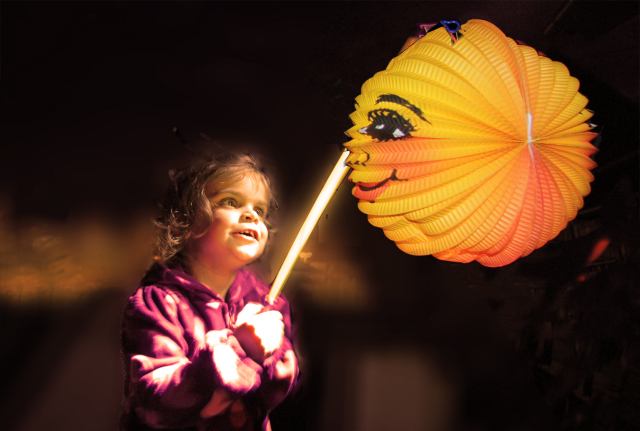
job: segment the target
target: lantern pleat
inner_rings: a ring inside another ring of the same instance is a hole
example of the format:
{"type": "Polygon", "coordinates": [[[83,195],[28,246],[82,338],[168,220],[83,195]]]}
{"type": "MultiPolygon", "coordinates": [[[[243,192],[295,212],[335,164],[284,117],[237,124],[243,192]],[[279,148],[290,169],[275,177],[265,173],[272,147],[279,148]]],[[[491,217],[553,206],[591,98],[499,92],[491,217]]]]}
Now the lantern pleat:
{"type": "Polygon", "coordinates": [[[543,129],[538,132],[537,136],[543,137],[549,134],[554,128],[563,123],[572,117],[567,109],[571,103],[579,104],[582,99],[576,99],[575,96],[579,88],[579,81],[575,78],[570,76],[564,91],[563,97],[554,113],[552,114],[548,124],[542,124],[543,129]]]}
{"type": "Polygon", "coordinates": [[[481,154],[507,148],[519,144],[515,140],[505,141],[498,141],[439,139],[429,139],[413,138],[409,140],[381,142],[377,144],[370,141],[353,145],[351,153],[347,159],[347,163],[360,165],[356,171],[364,169],[368,166],[379,164],[408,163],[415,162],[425,162],[437,160],[447,160],[458,157],[481,154]],[[356,158],[361,159],[358,163],[354,162],[356,158]]]}
{"type": "MultiPolygon", "coordinates": [[[[516,62],[508,47],[505,36],[499,33],[492,31],[485,27],[471,24],[470,29],[473,30],[467,37],[463,39],[479,53],[479,59],[487,65],[482,67],[488,72],[484,74],[500,92],[513,109],[512,113],[518,119],[524,118],[526,112],[521,93],[520,88],[519,76],[516,70],[516,62]]],[[[464,52],[467,47],[463,42],[459,49],[464,52]]],[[[525,121],[519,121],[521,130],[525,125],[525,121]]]]}
{"type": "Polygon", "coordinates": [[[495,220],[491,230],[485,234],[483,238],[474,245],[465,247],[471,251],[476,251],[489,250],[501,241],[508,240],[507,236],[516,221],[523,203],[526,185],[528,181],[528,172],[524,170],[522,165],[526,162],[526,155],[522,151],[513,163],[509,172],[510,178],[508,191],[508,199],[501,199],[502,205],[499,212],[494,215],[499,216],[495,220]]]}
{"type": "Polygon", "coordinates": [[[413,178],[426,175],[440,171],[456,168],[463,168],[466,170],[472,170],[477,165],[483,165],[499,155],[497,151],[494,152],[479,154],[452,159],[428,162],[410,163],[397,163],[395,169],[390,170],[388,165],[369,165],[362,170],[354,171],[350,174],[349,179],[354,182],[367,183],[371,183],[380,182],[395,174],[395,177],[399,179],[408,178],[413,178]]]}
{"type": "Polygon", "coordinates": [[[579,195],[584,196],[590,191],[590,182],[592,182],[594,178],[590,171],[579,164],[565,157],[557,152],[551,152],[544,148],[540,149],[540,153],[544,155],[547,160],[560,168],[561,172],[566,176],[575,187],[579,195]]]}
{"type": "Polygon", "coordinates": [[[409,84],[405,84],[410,91],[416,94],[420,98],[421,91],[426,85],[436,86],[441,89],[445,90],[465,99],[465,103],[459,106],[470,116],[488,124],[492,124],[498,131],[511,135],[517,134],[517,129],[512,126],[486,99],[478,90],[474,88],[465,80],[434,64],[423,61],[418,58],[405,58],[398,64],[399,70],[384,75],[396,77],[396,81],[411,75],[413,81],[409,84]]]}
{"type": "MultiPolygon", "coordinates": [[[[411,246],[406,240],[404,250],[412,254],[431,254],[452,247],[456,244],[460,243],[462,239],[468,238],[470,232],[477,231],[478,226],[487,223],[487,219],[496,214],[496,207],[502,203],[502,197],[505,193],[509,193],[510,189],[504,186],[504,178],[509,175],[509,170],[504,170],[482,186],[490,192],[489,186],[494,186],[493,193],[489,193],[486,200],[482,201],[480,205],[477,205],[476,210],[472,217],[468,217],[464,222],[457,225],[456,228],[449,231],[414,239],[411,246]],[[500,193],[495,193],[496,188],[500,188],[500,193]]],[[[457,205],[461,207],[461,203],[467,204],[467,209],[471,203],[467,202],[458,202],[457,205]]],[[[430,220],[427,216],[422,222],[430,220]]],[[[467,194],[469,196],[475,194],[467,194]]]]}
{"type": "Polygon", "coordinates": [[[444,27],[431,31],[391,61],[386,70],[377,73],[363,85],[362,92],[356,99],[356,111],[349,116],[355,125],[346,132],[353,139],[344,145],[351,151],[346,161],[353,169],[348,179],[355,183],[353,193],[370,223],[377,227],[403,251],[413,255],[432,255],[439,259],[464,263],[476,261],[485,266],[503,266],[531,253],[558,235],[584,204],[583,197],[589,193],[593,176],[590,172],[596,165],[590,157],[598,150],[589,142],[596,136],[589,121],[593,114],[586,106],[589,100],[578,92],[580,82],[570,75],[566,66],[541,55],[533,48],[519,44],[507,37],[493,24],[479,20],[472,20],[462,26],[459,39],[454,43],[444,27]]]}
{"type": "Polygon", "coordinates": [[[409,240],[412,238],[421,236],[421,232],[418,225],[412,223],[408,223],[403,226],[399,228],[391,230],[384,230],[384,234],[390,239],[395,242],[399,242],[409,240]]]}
{"type": "Polygon", "coordinates": [[[563,111],[546,126],[540,136],[544,137],[556,134],[570,129],[575,126],[582,125],[591,118],[592,114],[584,109],[589,100],[578,92],[563,111]]]}
{"type": "Polygon", "coordinates": [[[368,218],[369,221],[373,226],[381,228],[392,229],[397,225],[404,223],[410,223],[403,215],[381,216],[377,216],[369,215],[368,218]]]}
{"type": "Polygon", "coordinates": [[[459,201],[464,200],[477,189],[470,189],[462,192],[436,204],[421,208],[415,211],[408,212],[402,215],[409,221],[416,223],[422,223],[429,217],[434,214],[449,206],[454,205],[459,201]]]}
{"type": "Polygon", "coordinates": [[[534,247],[536,249],[541,247],[555,236],[553,232],[558,232],[566,226],[566,215],[561,195],[546,164],[537,157],[536,162],[539,195],[542,203],[540,207],[541,214],[538,215],[538,219],[543,223],[543,231],[534,247]],[[550,213],[551,217],[545,215],[550,213]]]}
{"type": "Polygon", "coordinates": [[[578,209],[582,207],[582,200],[578,193],[578,191],[571,181],[555,166],[551,165],[547,166],[560,193],[565,207],[565,215],[568,221],[576,217],[578,209]]]}
{"type": "MultiPolygon", "coordinates": [[[[428,235],[436,235],[444,232],[464,223],[473,223],[481,217],[483,222],[488,215],[481,212],[473,217],[470,215],[477,210],[484,204],[492,204],[492,195],[500,185],[504,178],[507,170],[501,170],[496,174],[481,184],[475,192],[462,201],[458,201],[455,205],[451,205],[435,214],[428,217],[421,222],[421,230],[428,235]]],[[[479,221],[473,230],[477,229],[480,224],[479,221]]],[[[492,205],[492,209],[496,205],[492,205]]]]}
{"type": "MultiPolygon", "coordinates": [[[[509,221],[508,230],[505,235],[501,236],[495,244],[485,250],[485,260],[490,257],[499,254],[507,260],[511,260],[516,255],[521,256],[526,240],[530,237],[531,231],[531,199],[527,192],[529,185],[529,181],[523,181],[523,187],[516,190],[516,197],[519,205],[508,208],[509,221]]],[[[521,177],[528,179],[528,168],[526,174],[521,177]]]]}
{"type": "MultiPolygon", "coordinates": [[[[440,45],[436,46],[430,44],[424,52],[417,51],[413,58],[425,61],[434,61],[447,71],[458,76],[479,91],[484,97],[488,105],[490,105],[504,118],[511,124],[511,128],[520,131],[523,127],[518,127],[521,123],[514,114],[513,107],[502,98],[503,94],[493,87],[492,83],[485,78],[482,73],[488,71],[485,63],[479,66],[485,69],[479,70],[470,63],[474,61],[481,60],[481,55],[476,52],[472,58],[466,59],[460,56],[456,53],[452,53],[450,47],[440,45]]],[[[420,48],[419,44],[416,48],[420,48]]]]}
{"type": "Polygon", "coordinates": [[[562,65],[558,63],[552,63],[555,68],[554,80],[547,99],[544,104],[537,103],[541,108],[538,116],[532,115],[535,120],[532,129],[532,136],[542,136],[544,128],[559,112],[559,108],[564,99],[564,93],[570,77],[568,70],[562,65]]]}
{"type": "Polygon", "coordinates": [[[567,151],[578,152],[584,155],[586,150],[589,154],[593,154],[593,147],[590,142],[596,135],[595,133],[587,132],[580,132],[573,134],[565,134],[561,136],[538,139],[535,141],[541,144],[545,144],[545,147],[560,149],[567,151]],[[556,145],[549,145],[551,144],[558,144],[556,145]]]}
{"type": "MultiPolygon", "coordinates": [[[[510,181],[503,183],[500,195],[496,196],[497,204],[495,208],[489,215],[486,221],[474,232],[456,247],[461,250],[480,251],[485,250],[495,244],[507,230],[509,218],[505,216],[515,193],[516,189],[510,181]]],[[[511,166],[510,170],[516,169],[515,163],[511,166]]]]}
{"type": "MultiPolygon", "coordinates": [[[[447,194],[454,193],[460,190],[464,190],[480,184],[504,166],[519,152],[518,148],[505,152],[500,152],[490,158],[489,161],[481,160],[462,166],[440,171],[433,174],[405,180],[389,182],[389,187],[375,200],[378,206],[384,208],[386,203],[392,202],[397,203],[401,202],[400,197],[410,199],[417,194],[426,195],[439,190],[446,190],[447,194]]],[[[415,210],[409,202],[405,211],[406,212],[415,210]]],[[[354,196],[361,197],[357,186],[354,190],[354,196]]]]}
{"type": "MultiPolygon", "coordinates": [[[[431,188],[441,185],[470,174],[479,175],[478,169],[504,156],[502,152],[493,152],[485,157],[462,164],[448,168],[441,166],[445,163],[440,162],[436,162],[429,167],[432,172],[420,173],[420,176],[414,175],[408,176],[411,172],[412,168],[404,168],[400,164],[396,174],[397,179],[409,178],[405,181],[394,182],[377,200],[382,201],[386,199],[409,195],[417,191],[424,190],[426,187],[431,188]]],[[[361,198],[357,188],[353,190],[356,197],[361,198]]],[[[416,169],[418,172],[422,169],[416,169]]]]}
{"type": "Polygon", "coordinates": [[[428,206],[441,202],[460,192],[461,188],[465,189],[479,185],[490,175],[491,167],[495,165],[492,163],[481,168],[459,179],[455,182],[451,181],[424,191],[412,192],[412,190],[422,186],[432,178],[427,177],[423,177],[405,182],[401,182],[391,185],[387,184],[384,191],[382,192],[382,196],[391,196],[391,198],[368,201],[360,201],[359,206],[363,212],[370,213],[376,215],[386,215],[410,212],[428,206]],[[393,193],[387,193],[390,189],[393,193]],[[392,191],[391,187],[396,187],[392,191]]]}
{"type": "Polygon", "coordinates": [[[532,131],[532,135],[537,136],[536,131],[541,128],[546,124],[544,113],[547,106],[551,98],[555,82],[555,74],[556,70],[552,61],[544,57],[540,57],[540,64],[538,79],[539,77],[539,83],[534,105],[531,113],[533,120],[532,131]]]}

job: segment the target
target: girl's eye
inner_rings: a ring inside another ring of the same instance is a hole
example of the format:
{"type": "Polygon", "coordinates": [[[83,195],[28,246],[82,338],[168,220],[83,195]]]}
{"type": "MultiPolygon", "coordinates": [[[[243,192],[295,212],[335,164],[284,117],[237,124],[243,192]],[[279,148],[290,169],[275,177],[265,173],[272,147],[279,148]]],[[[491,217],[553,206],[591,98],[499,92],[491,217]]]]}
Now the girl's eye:
{"type": "Polygon", "coordinates": [[[236,200],[232,198],[225,198],[220,201],[220,203],[223,205],[232,207],[236,207],[237,205],[236,200]]]}
{"type": "Polygon", "coordinates": [[[261,208],[256,208],[255,210],[256,214],[257,214],[262,217],[265,215],[265,210],[261,208]]]}

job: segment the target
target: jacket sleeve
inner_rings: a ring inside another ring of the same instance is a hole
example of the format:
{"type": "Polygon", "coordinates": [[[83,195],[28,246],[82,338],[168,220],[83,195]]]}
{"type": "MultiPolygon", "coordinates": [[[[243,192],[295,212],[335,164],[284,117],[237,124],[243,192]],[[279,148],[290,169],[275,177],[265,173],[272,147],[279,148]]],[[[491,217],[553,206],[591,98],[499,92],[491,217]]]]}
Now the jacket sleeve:
{"type": "Polygon", "coordinates": [[[153,428],[187,427],[221,412],[237,398],[258,388],[261,382],[261,367],[246,356],[229,329],[224,328],[205,333],[203,321],[195,315],[185,300],[159,286],[140,287],[130,299],[123,316],[122,337],[123,354],[127,371],[128,397],[138,419],[153,428]]]}
{"type": "Polygon", "coordinates": [[[262,365],[263,369],[261,380],[261,385],[258,391],[259,395],[267,410],[271,410],[285,399],[295,386],[299,373],[298,362],[292,342],[295,336],[295,331],[292,324],[289,304],[283,296],[280,296],[271,308],[280,312],[283,317],[283,322],[285,326],[283,343],[274,353],[265,359],[262,365]]]}

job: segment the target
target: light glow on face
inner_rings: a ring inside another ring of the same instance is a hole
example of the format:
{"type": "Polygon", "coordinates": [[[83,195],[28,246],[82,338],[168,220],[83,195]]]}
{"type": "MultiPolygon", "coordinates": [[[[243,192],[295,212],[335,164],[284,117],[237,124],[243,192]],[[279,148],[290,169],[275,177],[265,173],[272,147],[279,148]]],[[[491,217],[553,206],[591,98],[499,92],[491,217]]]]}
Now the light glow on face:
{"type": "Polygon", "coordinates": [[[223,270],[228,271],[237,270],[257,259],[263,253],[268,237],[268,231],[264,221],[269,207],[268,194],[263,182],[248,176],[240,180],[210,183],[205,186],[205,191],[213,208],[213,215],[210,227],[203,235],[193,239],[190,245],[191,256],[200,263],[214,270],[223,270]]]}

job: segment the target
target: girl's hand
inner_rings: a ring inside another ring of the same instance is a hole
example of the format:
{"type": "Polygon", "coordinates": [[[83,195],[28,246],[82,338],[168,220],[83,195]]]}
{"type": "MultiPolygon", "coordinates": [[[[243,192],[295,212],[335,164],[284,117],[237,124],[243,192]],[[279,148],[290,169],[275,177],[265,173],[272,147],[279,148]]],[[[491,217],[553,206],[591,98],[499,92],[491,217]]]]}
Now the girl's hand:
{"type": "Polygon", "coordinates": [[[280,312],[276,311],[265,311],[262,305],[254,303],[248,303],[238,315],[234,328],[234,333],[238,341],[249,357],[257,363],[262,364],[265,358],[272,354],[282,343],[284,335],[284,327],[283,318],[280,312]]]}

